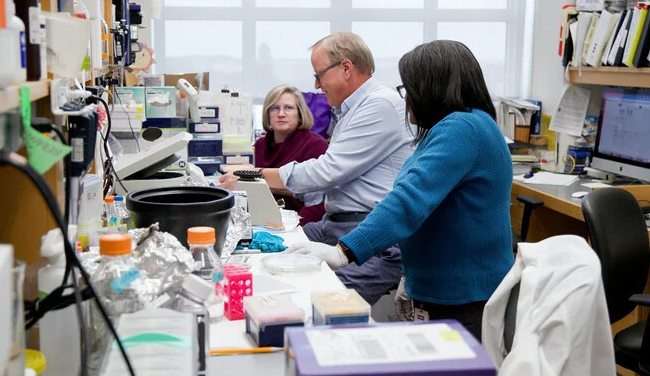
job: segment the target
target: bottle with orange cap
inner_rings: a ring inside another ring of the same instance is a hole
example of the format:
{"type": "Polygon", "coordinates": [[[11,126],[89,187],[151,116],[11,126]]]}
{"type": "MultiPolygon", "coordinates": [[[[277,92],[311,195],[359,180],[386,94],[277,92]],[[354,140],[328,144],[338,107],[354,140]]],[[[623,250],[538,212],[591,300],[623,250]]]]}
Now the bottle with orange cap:
{"type": "MultiPolygon", "coordinates": [[[[215,285],[215,295],[217,300],[221,301],[221,282],[223,278],[223,266],[219,257],[214,249],[214,244],[216,240],[215,229],[211,227],[193,227],[188,229],[188,243],[190,250],[195,262],[195,267],[193,273],[215,285]]],[[[211,300],[214,304],[214,299],[211,300]]]]}
{"type": "MultiPolygon", "coordinates": [[[[140,271],[136,268],[132,253],[132,244],[131,237],[124,233],[109,233],[99,237],[100,251],[100,265],[92,277],[91,281],[111,321],[115,321],[121,314],[139,311],[145,307],[146,289],[140,271]]],[[[93,324],[92,343],[92,353],[89,368],[93,370],[98,370],[103,352],[111,337],[108,332],[108,328],[104,324],[97,308],[94,304],[91,313],[91,320],[93,324]]]]}
{"type": "Polygon", "coordinates": [[[114,195],[109,195],[104,198],[104,201],[102,215],[102,227],[116,226],[117,216],[115,215],[114,204],[114,195]]]}

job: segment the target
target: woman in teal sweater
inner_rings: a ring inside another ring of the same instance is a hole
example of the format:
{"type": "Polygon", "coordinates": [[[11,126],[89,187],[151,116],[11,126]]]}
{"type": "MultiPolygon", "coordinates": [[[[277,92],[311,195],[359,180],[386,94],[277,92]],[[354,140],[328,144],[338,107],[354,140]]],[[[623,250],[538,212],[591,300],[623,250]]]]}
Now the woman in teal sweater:
{"type": "Polygon", "coordinates": [[[406,302],[411,298],[418,319],[457,319],[480,340],[482,313],[484,305],[513,264],[509,208],[512,177],[512,166],[509,150],[495,120],[496,114],[478,62],[468,48],[460,42],[437,40],[417,47],[403,56],[398,65],[403,84],[397,88],[406,101],[410,123],[417,125],[416,151],[405,163],[395,181],[393,189],[354,231],[340,239],[336,247],[314,242],[293,245],[288,251],[319,256],[335,269],[346,265],[350,262],[363,263],[376,253],[395,243],[400,245],[405,276],[397,294],[396,303],[406,302]]]}

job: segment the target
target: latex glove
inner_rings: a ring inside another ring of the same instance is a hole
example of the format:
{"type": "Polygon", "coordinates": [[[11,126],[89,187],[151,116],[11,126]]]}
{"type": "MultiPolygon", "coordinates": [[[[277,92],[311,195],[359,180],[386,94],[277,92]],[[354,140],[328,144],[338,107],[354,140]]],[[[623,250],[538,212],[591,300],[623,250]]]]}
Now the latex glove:
{"type": "Polygon", "coordinates": [[[413,306],[412,301],[407,295],[404,287],[405,279],[403,276],[401,279],[394,299],[397,316],[400,321],[414,321],[413,306]]]}
{"type": "Polygon", "coordinates": [[[303,254],[315,256],[326,262],[331,269],[335,270],[348,265],[348,261],[347,258],[339,248],[335,246],[331,246],[323,243],[315,242],[307,242],[297,243],[289,247],[284,253],[290,253],[303,254]]]}
{"type": "Polygon", "coordinates": [[[232,172],[228,172],[228,173],[224,175],[219,178],[219,183],[220,181],[219,187],[222,188],[230,190],[234,190],[238,177],[233,174],[232,172]]]}

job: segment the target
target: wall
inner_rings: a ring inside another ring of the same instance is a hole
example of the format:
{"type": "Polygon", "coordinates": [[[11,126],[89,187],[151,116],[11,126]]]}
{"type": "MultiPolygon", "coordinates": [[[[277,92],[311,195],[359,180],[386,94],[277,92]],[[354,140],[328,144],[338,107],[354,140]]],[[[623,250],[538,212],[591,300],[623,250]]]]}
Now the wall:
{"type": "Polygon", "coordinates": [[[561,59],[558,55],[559,29],[562,17],[562,6],[571,1],[563,0],[536,0],[533,52],[532,93],[532,98],[542,101],[543,113],[552,115],[562,92],[564,84],[563,75],[564,71],[561,63],[561,59]]]}

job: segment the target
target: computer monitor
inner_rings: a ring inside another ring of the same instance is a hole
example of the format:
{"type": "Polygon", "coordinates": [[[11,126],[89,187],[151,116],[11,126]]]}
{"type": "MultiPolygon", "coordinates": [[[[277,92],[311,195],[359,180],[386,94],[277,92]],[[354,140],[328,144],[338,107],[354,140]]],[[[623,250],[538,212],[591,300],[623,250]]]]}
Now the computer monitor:
{"type": "Polygon", "coordinates": [[[605,88],[602,97],[601,114],[595,148],[592,158],[591,167],[607,172],[644,181],[650,181],[650,89],[621,88],[605,88]]]}

